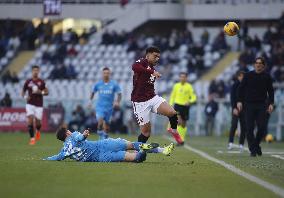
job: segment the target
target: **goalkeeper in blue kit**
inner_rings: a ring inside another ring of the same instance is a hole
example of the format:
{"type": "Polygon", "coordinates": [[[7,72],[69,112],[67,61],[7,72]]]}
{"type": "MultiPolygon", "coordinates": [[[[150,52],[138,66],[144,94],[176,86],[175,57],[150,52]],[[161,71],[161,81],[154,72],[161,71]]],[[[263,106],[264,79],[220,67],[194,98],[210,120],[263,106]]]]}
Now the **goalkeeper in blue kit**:
{"type": "Polygon", "coordinates": [[[77,161],[86,162],[138,162],[136,163],[142,162],[146,160],[147,153],[161,153],[168,156],[172,153],[174,147],[173,143],[165,147],[159,147],[159,144],[155,143],[148,144],[139,142],[131,142],[120,138],[114,139],[111,138],[97,141],[89,141],[85,139],[89,136],[89,132],[90,131],[86,130],[82,133],[76,131],[72,133],[72,132],[65,128],[59,128],[56,133],[57,139],[63,141],[63,147],[59,153],[59,154],[49,157],[48,157],[43,160],[47,160],[60,161],[69,158],[77,161]],[[137,152],[128,152],[132,150],[137,152]]]}

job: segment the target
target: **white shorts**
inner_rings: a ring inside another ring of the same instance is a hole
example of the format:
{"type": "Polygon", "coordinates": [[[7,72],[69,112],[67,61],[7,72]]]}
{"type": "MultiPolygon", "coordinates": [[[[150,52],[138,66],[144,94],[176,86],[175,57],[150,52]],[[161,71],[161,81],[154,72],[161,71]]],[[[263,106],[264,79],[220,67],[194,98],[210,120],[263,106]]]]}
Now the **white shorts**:
{"type": "Polygon", "coordinates": [[[36,119],[41,120],[42,120],[43,111],[43,107],[38,107],[30,104],[26,104],[26,115],[28,116],[32,115],[35,116],[36,119]]]}
{"type": "Polygon", "coordinates": [[[165,99],[161,97],[156,95],[156,96],[149,100],[144,102],[132,102],[134,111],[134,114],[137,120],[139,125],[144,125],[150,121],[150,112],[157,113],[157,110],[158,108],[161,104],[162,103],[166,101],[165,99]]]}

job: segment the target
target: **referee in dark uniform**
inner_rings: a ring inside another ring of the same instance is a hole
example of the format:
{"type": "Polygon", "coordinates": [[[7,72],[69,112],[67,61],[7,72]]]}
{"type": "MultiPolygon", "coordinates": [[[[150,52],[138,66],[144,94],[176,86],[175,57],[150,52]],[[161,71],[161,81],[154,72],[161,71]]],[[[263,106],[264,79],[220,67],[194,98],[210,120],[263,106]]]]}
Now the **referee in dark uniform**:
{"type": "Polygon", "coordinates": [[[257,155],[261,156],[262,154],[261,148],[259,145],[263,137],[265,129],[266,112],[271,113],[274,108],[274,91],[272,83],[272,79],[270,75],[265,72],[266,66],[265,61],[263,57],[259,57],[255,59],[254,68],[256,70],[246,73],[238,89],[237,100],[237,106],[239,113],[244,109],[246,124],[247,134],[247,139],[250,152],[252,157],[255,157],[257,155]],[[254,132],[255,122],[257,126],[257,134],[254,136],[254,132]],[[266,102],[268,99],[268,107],[266,102]]]}

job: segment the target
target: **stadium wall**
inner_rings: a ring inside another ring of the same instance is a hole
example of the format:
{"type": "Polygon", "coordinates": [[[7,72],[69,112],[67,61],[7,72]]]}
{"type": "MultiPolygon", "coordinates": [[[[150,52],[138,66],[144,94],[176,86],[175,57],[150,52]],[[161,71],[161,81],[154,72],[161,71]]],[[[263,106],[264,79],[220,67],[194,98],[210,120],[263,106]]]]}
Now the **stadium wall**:
{"type": "MultiPolygon", "coordinates": [[[[106,19],[114,19],[119,18],[124,15],[127,15],[130,20],[137,12],[128,13],[131,10],[141,11],[146,15],[148,19],[153,20],[161,19],[162,20],[168,19],[193,20],[216,20],[239,19],[278,19],[284,9],[284,4],[276,3],[267,5],[257,4],[225,5],[219,5],[205,4],[199,5],[185,4],[187,5],[179,4],[150,4],[131,4],[123,8],[115,4],[111,5],[85,4],[66,4],[62,5],[62,12],[60,16],[52,17],[50,18],[66,18],[70,17],[75,18],[93,18],[105,20],[106,19]],[[146,9],[146,13],[141,10],[146,9]]],[[[31,19],[37,17],[43,17],[43,5],[39,4],[1,4],[0,9],[0,18],[4,19],[8,18],[15,19],[31,19]]]]}

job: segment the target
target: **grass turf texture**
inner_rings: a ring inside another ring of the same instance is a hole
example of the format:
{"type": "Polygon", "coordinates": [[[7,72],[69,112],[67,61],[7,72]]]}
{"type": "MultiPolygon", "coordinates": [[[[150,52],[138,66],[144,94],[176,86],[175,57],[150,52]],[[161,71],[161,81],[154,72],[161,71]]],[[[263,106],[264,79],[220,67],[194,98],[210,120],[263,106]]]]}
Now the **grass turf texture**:
{"type": "MultiPolygon", "coordinates": [[[[1,197],[30,197],[81,197],[124,197],[122,198],[132,197],[204,197],[278,197],[276,195],[260,186],[249,181],[229,171],[224,168],[197,155],[183,148],[177,148],[172,156],[168,157],[161,155],[153,154],[149,154],[147,161],[141,164],[129,163],[82,163],[68,160],[60,162],[41,161],[43,157],[49,156],[57,153],[63,144],[56,140],[54,134],[42,134],[42,140],[32,147],[28,145],[28,139],[27,134],[19,133],[0,133],[0,187],[1,197]]],[[[233,160],[238,160],[242,163],[251,164],[252,159],[245,156],[245,154],[237,155],[231,155],[232,159],[224,153],[224,157],[217,155],[215,151],[218,146],[226,146],[225,139],[218,139],[222,142],[217,145],[218,140],[215,138],[193,138],[190,144],[195,146],[199,145],[200,149],[212,152],[217,158],[228,161],[233,160]]],[[[261,176],[268,181],[273,182],[283,187],[283,160],[269,158],[271,163],[280,163],[280,168],[273,168],[269,166],[254,168],[246,168],[244,169],[261,176]],[[268,171],[273,173],[271,177],[267,174],[262,173],[268,171]]],[[[149,140],[164,144],[169,142],[161,137],[153,137],[149,140]]],[[[267,157],[254,159],[266,163],[267,157]]],[[[135,136],[126,139],[135,140],[135,136]]],[[[94,139],[97,137],[93,135],[89,139],[94,139]]]]}

